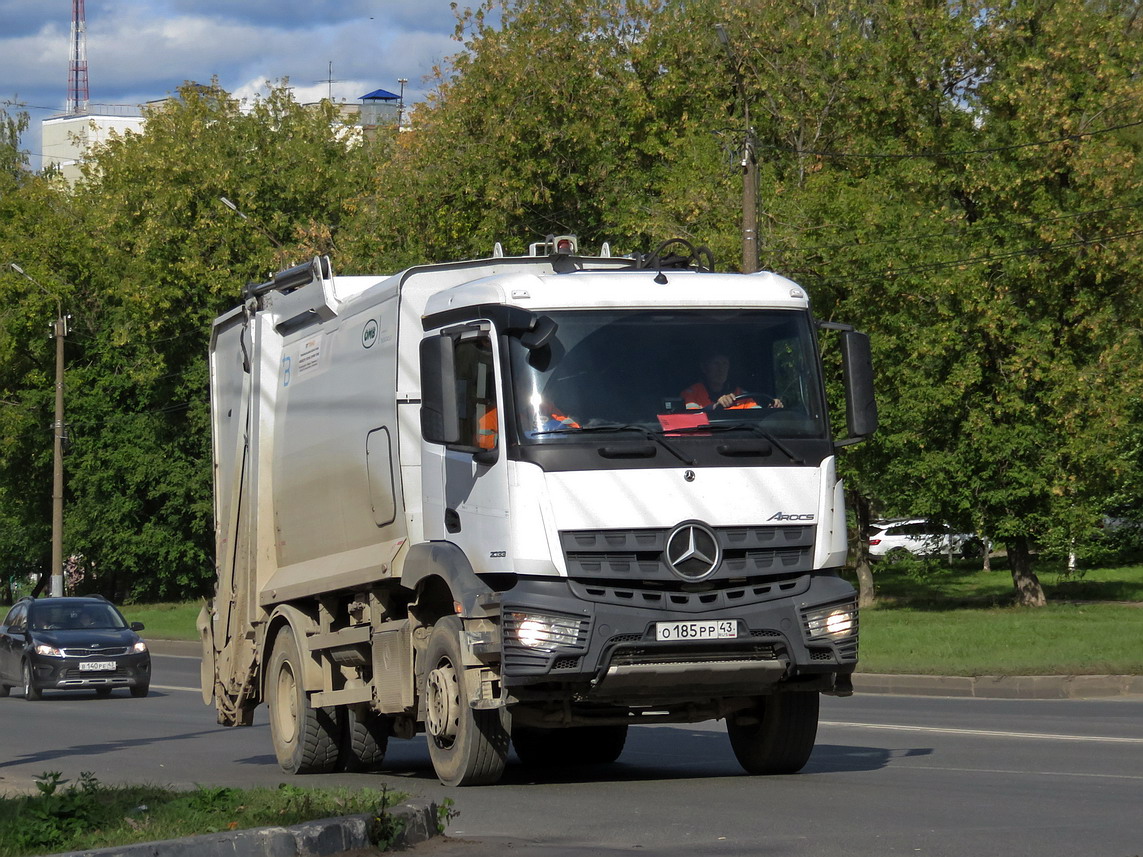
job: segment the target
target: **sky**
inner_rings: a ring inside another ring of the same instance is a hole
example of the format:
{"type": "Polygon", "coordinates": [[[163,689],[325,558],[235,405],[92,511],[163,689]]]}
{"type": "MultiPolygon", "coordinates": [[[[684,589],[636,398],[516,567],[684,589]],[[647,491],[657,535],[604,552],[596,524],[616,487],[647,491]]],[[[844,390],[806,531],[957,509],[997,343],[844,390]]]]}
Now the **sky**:
{"type": "MultiPolygon", "coordinates": [[[[297,101],[307,103],[332,95],[334,101],[357,102],[361,96],[378,88],[400,93],[399,79],[405,78],[406,105],[422,99],[431,86],[427,79],[434,65],[460,50],[453,36],[456,20],[449,0],[85,0],[88,77],[91,112],[98,112],[98,105],[137,105],[169,96],[185,81],[208,83],[216,76],[223,89],[238,97],[250,98],[266,90],[266,82],[287,79],[297,101]]],[[[34,168],[39,168],[40,122],[64,112],[67,102],[71,48],[72,0],[0,0],[0,107],[10,114],[27,111],[31,125],[21,140],[34,168]]]]}

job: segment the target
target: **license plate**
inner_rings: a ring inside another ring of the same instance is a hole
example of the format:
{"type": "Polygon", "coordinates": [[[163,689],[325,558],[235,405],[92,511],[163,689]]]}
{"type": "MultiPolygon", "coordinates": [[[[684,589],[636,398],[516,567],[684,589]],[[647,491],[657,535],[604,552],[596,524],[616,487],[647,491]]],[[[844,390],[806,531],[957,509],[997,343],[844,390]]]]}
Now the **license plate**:
{"type": "Polygon", "coordinates": [[[737,620],[716,620],[706,621],[656,622],[656,640],[661,641],[692,641],[716,639],[732,639],[737,637],[738,625],[737,620]]]}
{"type": "Polygon", "coordinates": [[[80,671],[111,671],[115,670],[116,666],[115,662],[109,661],[88,661],[79,663],[78,667],[80,671]]]}

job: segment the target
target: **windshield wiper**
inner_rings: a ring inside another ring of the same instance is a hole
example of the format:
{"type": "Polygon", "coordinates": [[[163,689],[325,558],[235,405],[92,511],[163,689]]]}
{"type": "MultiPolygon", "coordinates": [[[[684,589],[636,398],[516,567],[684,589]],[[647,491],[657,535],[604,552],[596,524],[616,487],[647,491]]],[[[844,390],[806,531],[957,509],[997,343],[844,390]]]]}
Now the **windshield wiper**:
{"type": "Polygon", "coordinates": [[[712,432],[722,432],[736,430],[746,430],[763,439],[768,441],[782,452],[795,464],[804,464],[804,460],[795,454],[771,433],[765,430],[755,423],[747,422],[738,422],[736,423],[720,423],[674,428],[670,429],[670,434],[702,434],[712,432]]]}
{"type": "Polygon", "coordinates": [[[569,427],[533,432],[531,436],[561,434],[598,433],[611,433],[623,431],[633,431],[641,434],[647,439],[659,445],[685,464],[692,466],[696,463],[694,459],[689,459],[683,455],[663,438],[662,434],[653,431],[643,426],[635,424],[604,424],[584,427],[569,427]]]}

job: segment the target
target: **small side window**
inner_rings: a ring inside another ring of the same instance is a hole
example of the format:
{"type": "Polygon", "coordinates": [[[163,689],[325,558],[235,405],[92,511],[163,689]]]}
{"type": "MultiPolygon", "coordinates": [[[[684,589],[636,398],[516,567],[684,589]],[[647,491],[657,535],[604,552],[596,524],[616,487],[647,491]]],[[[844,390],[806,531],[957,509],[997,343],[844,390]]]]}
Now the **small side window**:
{"type": "Polygon", "coordinates": [[[455,351],[455,363],[458,409],[460,417],[460,446],[478,450],[492,450],[498,446],[499,423],[492,344],[487,336],[458,339],[455,351]]]}

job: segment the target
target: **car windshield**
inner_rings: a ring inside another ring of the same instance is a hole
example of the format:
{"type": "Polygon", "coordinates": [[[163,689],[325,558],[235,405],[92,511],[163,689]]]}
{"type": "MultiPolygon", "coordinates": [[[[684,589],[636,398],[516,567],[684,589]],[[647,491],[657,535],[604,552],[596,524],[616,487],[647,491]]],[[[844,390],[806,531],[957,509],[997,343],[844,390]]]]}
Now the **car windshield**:
{"type": "Polygon", "coordinates": [[[122,629],[127,626],[119,613],[110,605],[101,604],[65,605],[60,603],[50,605],[36,605],[30,612],[31,629],[44,631],[55,630],[112,629],[122,629]]]}
{"type": "Polygon", "coordinates": [[[700,433],[704,424],[749,434],[760,428],[772,437],[819,438],[827,435],[816,349],[807,312],[788,310],[580,310],[547,313],[559,328],[550,343],[530,352],[516,339],[511,340],[513,379],[521,439],[526,443],[558,443],[581,438],[587,433],[624,431],[700,433]]]}

